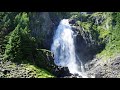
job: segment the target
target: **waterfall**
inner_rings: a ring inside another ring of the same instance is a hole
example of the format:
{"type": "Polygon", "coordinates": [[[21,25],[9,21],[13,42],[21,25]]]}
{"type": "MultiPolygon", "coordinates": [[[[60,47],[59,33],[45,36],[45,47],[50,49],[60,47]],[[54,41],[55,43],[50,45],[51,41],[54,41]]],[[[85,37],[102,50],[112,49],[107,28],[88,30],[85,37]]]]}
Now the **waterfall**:
{"type": "Polygon", "coordinates": [[[81,61],[75,52],[74,37],[75,39],[74,32],[72,30],[70,25],[68,19],[65,19],[61,20],[61,21],[57,29],[53,38],[53,43],[51,47],[51,50],[54,54],[54,60],[55,58],[54,62],[56,65],[64,67],[68,67],[70,73],[74,74],[78,74],[83,77],[87,77],[82,73],[84,73],[84,69],[83,65],[81,61]]]}

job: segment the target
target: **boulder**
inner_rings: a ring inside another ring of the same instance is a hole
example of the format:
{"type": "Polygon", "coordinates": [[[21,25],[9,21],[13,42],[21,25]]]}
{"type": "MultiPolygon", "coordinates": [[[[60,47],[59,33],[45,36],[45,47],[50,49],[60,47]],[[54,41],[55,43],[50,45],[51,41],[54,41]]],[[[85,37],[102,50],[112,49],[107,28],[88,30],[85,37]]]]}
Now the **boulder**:
{"type": "Polygon", "coordinates": [[[75,24],[76,22],[77,21],[73,19],[69,19],[69,23],[71,24],[75,24]]]}
{"type": "Polygon", "coordinates": [[[55,75],[60,78],[61,77],[70,76],[72,74],[68,71],[70,70],[66,67],[57,67],[55,71],[54,72],[55,75]]]}

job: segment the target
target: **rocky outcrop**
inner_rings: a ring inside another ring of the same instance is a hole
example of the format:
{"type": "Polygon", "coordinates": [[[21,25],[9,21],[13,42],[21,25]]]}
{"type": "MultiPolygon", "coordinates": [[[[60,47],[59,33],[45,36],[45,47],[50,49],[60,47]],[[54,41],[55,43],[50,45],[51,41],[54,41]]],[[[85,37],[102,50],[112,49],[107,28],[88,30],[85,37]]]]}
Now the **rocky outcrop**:
{"type": "Polygon", "coordinates": [[[63,67],[55,65],[54,60],[53,56],[54,58],[54,56],[52,52],[48,50],[44,49],[40,49],[38,55],[40,57],[37,58],[36,65],[47,70],[53,74],[58,77],[62,77],[68,75],[70,75],[69,71],[67,67],[63,67]]]}
{"type": "MultiPolygon", "coordinates": [[[[75,40],[76,53],[78,54],[81,59],[83,63],[85,63],[89,60],[92,60],[95,54],[99,52],[104,48],[104,44],[98,44],[98,42],[96,40],[97,36],[95,39],[93,36],[91,33],[92,32],[86,32],[86,31],[83,27],[79,26],[72,26],[72,30],[77,34],[75,40]]],[[[96,37],[98,33],[96,32],[94,32],[96,35],[96,37]]]]}

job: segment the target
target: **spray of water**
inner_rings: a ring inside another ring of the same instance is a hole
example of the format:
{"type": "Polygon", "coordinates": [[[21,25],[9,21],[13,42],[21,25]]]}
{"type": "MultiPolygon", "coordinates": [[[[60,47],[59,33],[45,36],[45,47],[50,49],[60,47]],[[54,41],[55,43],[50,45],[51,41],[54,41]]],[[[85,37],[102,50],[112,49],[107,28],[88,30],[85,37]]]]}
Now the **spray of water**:
{"type": "Polygon", "coordinates": [[[83,65],[81,61],[78,57],[75,52],[74,37],[74,32],[73,32],[69,23],[68,19],[65,19],[61,20],[61,21],[57,29],[53,38],[53,43],[51,47],[51,51],[54,53],[54,57],[55,61],[54,59],[55,64],[59,66],[68,67],[68,68],[70,72],[70,73],[74,74],[78,74],[81,75],[81,76],[86,78],[86,76],[82,73],[84,73],[84,69],[83,65]]]}

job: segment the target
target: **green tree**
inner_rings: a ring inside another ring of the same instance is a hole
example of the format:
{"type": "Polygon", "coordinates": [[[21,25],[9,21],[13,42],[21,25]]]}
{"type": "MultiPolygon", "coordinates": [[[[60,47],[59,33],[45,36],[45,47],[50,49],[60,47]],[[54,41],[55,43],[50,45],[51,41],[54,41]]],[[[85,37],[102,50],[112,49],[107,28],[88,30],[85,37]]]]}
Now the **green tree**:
{"type": "Polygon", "coordinates": [[[4,58],[7,59],[14,60],[18,60],[22,58],[21,46],[20,48],[21,44],[21,37],[20,33],[21,35],[20,31],[21,29],[19,25],[15,28],[15,29],[11,34],[9,38],[8,44],[6,46],[4,58]]]}
{"type": "Polygon", "coordinates": [[[9,40],[7,45],[6,46],[5,55],[4,53],[5,60],[6,58],[8,59],[16,61],[31,60],[33,60],[35,57],[36,47],[35,42],[35,38],[31,37],[29,27],[28,28],[29,24],[29,18],[27,14],[28,13],[22,12],[24,13],[19,13],[15,18],[14,23],[16,26],[15,28],[9,37],[9,40]]]}
{"type": "Polygon", "coordinates": [[[7,43],[3,40],[5,40],[5,36],[7,36],[13,29],[14,31],[14,22],[13,24],[14,19],[18,12],[0,12],[0,53],[2,53],[3,55],[5,48],[5,44],[7,43]]]}

